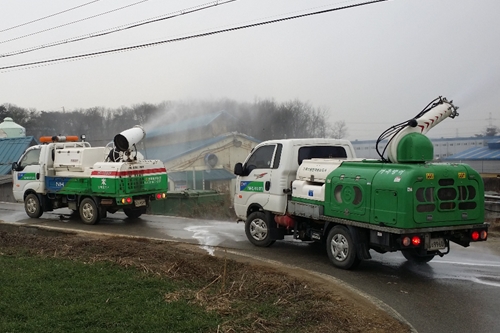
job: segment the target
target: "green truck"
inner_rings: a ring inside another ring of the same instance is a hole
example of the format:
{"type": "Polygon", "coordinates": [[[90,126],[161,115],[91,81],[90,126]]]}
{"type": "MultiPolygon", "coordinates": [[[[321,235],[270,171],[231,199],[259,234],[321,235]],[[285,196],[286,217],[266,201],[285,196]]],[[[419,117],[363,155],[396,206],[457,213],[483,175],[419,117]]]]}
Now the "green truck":
{"type": "Polygon", "coordinates": [[[13,193],[17,202],[24,202],[27,215],[33,218],[38,218],[46,211],[67,207],[79,214],[82,221],[87,224],[95,224],[109,213],[114,213],[121,209],[130,218],[137,218],[145,212],[152,201],[165,199],[168,185],[166,170],[161,160],[145,160],[135,146],[145,135],[144,129],[138,125],[115,136],[113,142],[105,147],[92,147],[89,143],[74,136],[57,136],[40,138],[41,144],[29,147],[12,167],[13,183],[13,193]]]}
{"type": "Polygon", "coordinates": [[[245,232],[250,242],[257,246],[268,246],[290,234],[296,239],[324,243],[331,262],[339,268],[354,269],[362,260],[371,259],[370,250],[381,253],[400,251],[407,260],[418,263],[425,263],[450,251],[450,242],[466,247],[472,242],[486,241],[488,234],[488,224],[484,222],[484,186],[480,175],[467,164],[433,163],[433,145],[424,134],[443,119],[458,116],[457,107],[440,96],[413,118],[392,127],[381,135],[379,142],[387,143],[380,160],[356,159],[352,145],[348,140],[326,139],[294,139],[266,141],[256,146],[244,162],[235,164],[234,172],[237,176],[234,200],[235,212],[239,219],[245,221],[245,232]]]}

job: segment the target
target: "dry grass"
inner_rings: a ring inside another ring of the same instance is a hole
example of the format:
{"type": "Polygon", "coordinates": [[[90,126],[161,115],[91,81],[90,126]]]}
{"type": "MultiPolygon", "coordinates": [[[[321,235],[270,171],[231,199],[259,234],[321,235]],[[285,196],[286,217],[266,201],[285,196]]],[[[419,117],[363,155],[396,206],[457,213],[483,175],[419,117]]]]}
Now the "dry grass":
{"type": "Polygon", "coordinates": [[[248,264],[225,258],[217,258],[195,250],[188,249],[187,245],[158,242],[141,239],[130,239],[114,237],[106,238],[94,238],[75,235],[67,235],[54,237],[0,232],[0,255],[12,255],[21,252],[41,257],[55,257],[81,261],[90,264],[99,261],[111,262],[124,267],[132,267],[148,274],[155,275],[161,278],[186,282],[187,287],[164,294],[165,303],[183,300],[203,307],[207,311],[214,311],[223,318],[216,332],[410,332],[407,327],[382,311],[366,303],[358,303],[343,292],[332,286],[327,290],[311,281],[292,276],[282,271],[263,266],[248,264]]]}

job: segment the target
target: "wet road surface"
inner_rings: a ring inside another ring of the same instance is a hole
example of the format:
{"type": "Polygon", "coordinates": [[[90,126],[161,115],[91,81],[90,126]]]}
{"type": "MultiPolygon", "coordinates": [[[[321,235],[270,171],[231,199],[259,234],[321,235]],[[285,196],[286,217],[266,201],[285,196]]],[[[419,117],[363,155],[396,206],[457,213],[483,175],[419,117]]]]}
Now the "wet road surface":
{"type": "Polygon", "coordinates": [[[39,219],[31,219],[26,216],[23,205],[0,203],[0,220],[12,223],[70,229],[101,233],[119,234],[131,236],[148,237],[198,244],[212,255],[217,246],[227,248],[232,252],[276,261],[334,277],[383,302],[396,311],[410,323],[420,333],[447,332],[482,332],[486,333],[500,332],[500,250],[499,239],[492,239],[484,243],[477,243],[466,249],[452,243],[451,253],[441,258],[436,258],[427,265],[411,265],[398,253],[379,254],[371,251],[373,259],[362,263],[356,271],[346,271],[335,268],[330,264],[325,251],[320,246],[291,240],[280,241],[268,248],[257,248],[247,241],[242,223],[191,219],[172,217],[145,215],[136,220],[127,219],[123,213],[117,213],[109,216],[96,225],[90,226],[82,224],[78,219],[69,217],[70,211],[62,209],[54,213],[46,213],[39,219]]]}

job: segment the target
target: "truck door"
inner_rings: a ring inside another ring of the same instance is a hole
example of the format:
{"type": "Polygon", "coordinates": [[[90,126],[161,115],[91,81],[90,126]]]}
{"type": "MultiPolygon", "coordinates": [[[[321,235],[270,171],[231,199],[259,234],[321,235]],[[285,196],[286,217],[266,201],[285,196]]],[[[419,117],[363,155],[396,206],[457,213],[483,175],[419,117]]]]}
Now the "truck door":
{"type": "MultiPolygon", "coordinates": [[[[239,216],[245,216],[247,207],[253,204],[257,204],[266,210],[275,211],[273,203],[276,201],[270,198],[278,188],[278,184],[273,184],[273,169],[278,168],[280,160],[282,145],[274,143],[273,144],[265,145],[258,147],[247,159],[243,166],[244,171],[244,175],[238,177],[236,186],[235,203],[235,210],[239,216]]],[[[281,197],[284,193],[281,191],[281,197]]]]}
{"type": "Polygon", "coordinates": [[[21,157],[16,167],[15,165],[12,170],[13,178],[13,192],[14,198],[18,201],[23,201],[24,192],[28,189],[32,189],[37,192],[39,192],[43,189],[41,176],[41,166],[40,159],[41,147],[35,147],[28,148],[28,149],[21,157]]]}

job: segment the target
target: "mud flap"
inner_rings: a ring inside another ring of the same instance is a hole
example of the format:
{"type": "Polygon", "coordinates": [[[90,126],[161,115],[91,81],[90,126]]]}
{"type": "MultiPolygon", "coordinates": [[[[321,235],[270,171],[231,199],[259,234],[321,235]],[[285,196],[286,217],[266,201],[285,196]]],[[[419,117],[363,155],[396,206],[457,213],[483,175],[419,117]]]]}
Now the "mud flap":
{"type": "Polygon", "coordinates": [[[41,204],[42,212],[53,211],[52,202],[51,200],[47,198],[47,196],[36,193],[36,194],[41,204]]]}
{"type": "Polygon", "coordinates": [[[107,208],[100,205],[99,206],[99,213],[101,218],[106,218],[107,216],[107,208]]]}
{"type": "Polygon", "coordinates": [[[284,238],[285,233],[285,229],[283,228],[276,228],[272,227],[274,228],[270,228],[270,235],[271,239],[276,240],[283,240],[284,238]]]}
{"type": "Polygon", "coordinates": [[[285,229],[281,228],[277,228],[277,225],[274,219],[274,214],[268,211],[265,211],[266,219],[266,220],[269,225],[270,236],[272,240],[283,240],[284,238],[285,233],[285,229]]]}
{"type": "Polygon", "coordinates": [[[355,227],[351,226],[347,226],[352,238],[356,248],[357,256],[358,258],[363,260],[372,258],[369,252],[369,244],[368,240],[369,240],[368,234],[365,230],[361,230],[355,227]]]}

